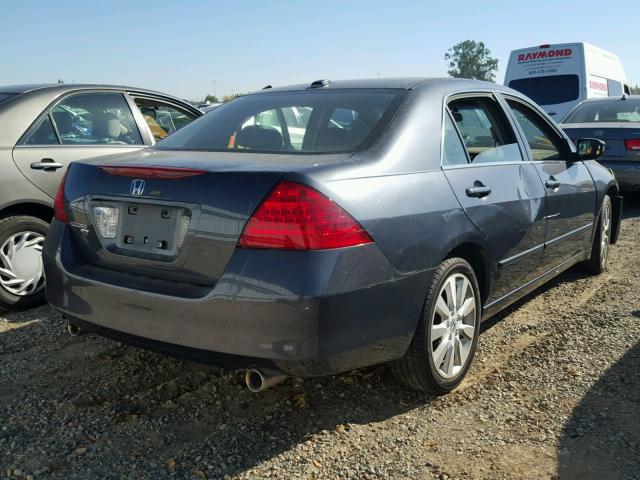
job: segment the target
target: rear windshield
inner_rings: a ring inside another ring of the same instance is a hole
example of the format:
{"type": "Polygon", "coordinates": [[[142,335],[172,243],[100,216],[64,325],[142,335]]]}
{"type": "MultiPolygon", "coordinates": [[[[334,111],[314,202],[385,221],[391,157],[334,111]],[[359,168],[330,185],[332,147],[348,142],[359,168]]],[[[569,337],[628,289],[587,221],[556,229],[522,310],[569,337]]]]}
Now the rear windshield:
{"type": "Polygon", "coordinates": [[[526,78],[514,80],[510,81],[508,86],[526,95],[540,105],[553,105],[567,102],[575,100],[579,97],[579,79],[577,75],[574,74],[570,75],[561,75],[526,78]]]}
{"type": "Polygon", "coordinates": [[[18,94],[12,93],[0,93],[0,104],[7,100],[16,96],[18,94]]]}
{"type": "Polygon", "coordinates": [[[249,153],[292,153],[296,154],[350,152],[366,149],[373,144],[390,121],[406,94],[406,90],[392,89],[346,89],[342,90],[315,90],[284,92],[268,92],[241,97],[221,106],[160,142],[154,148],[163,150],[227,151],[249,153]]]}
{"type": "Polygon", "coordinates": [[[640,122],[640,99],[631,99],[621,100],[617,99],[613,101],[602,101],[586,102],[579,105],[562,120],[563,123],[583,123],[606,122],[640,122]]]}

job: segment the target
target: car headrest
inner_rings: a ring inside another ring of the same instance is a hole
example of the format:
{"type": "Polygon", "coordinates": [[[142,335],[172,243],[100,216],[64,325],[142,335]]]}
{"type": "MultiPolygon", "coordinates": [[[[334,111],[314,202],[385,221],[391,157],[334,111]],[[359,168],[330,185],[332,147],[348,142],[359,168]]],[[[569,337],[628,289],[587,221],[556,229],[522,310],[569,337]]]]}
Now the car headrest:
{"type": "Polygon", "coordinates": [[[122,133],[123,129],[121,124],[117,117],[113,114],[107,113],[95,113],[93,120],[92,134],[94,138],[103,139],[117,139],[122,133]]]}
{"type": "Polygon", "coordinates": [[[282,135],[276,130],[272,128],[263,126],[251,125],[243,128],[236,136],[236,145],[243,148],[255,150],[277,151],[282,149],[284,144],[282,135]]]}

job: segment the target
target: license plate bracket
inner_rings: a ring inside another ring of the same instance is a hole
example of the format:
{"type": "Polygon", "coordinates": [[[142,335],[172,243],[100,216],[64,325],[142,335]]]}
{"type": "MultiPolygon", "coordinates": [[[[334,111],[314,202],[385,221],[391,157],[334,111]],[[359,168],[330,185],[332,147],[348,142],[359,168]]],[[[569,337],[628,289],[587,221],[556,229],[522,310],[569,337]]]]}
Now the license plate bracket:
{"type": "Polygon", "coordinates": [[[121,249],[172,256],[176,255],[178,248],[179,231],[184,222],[185,209],[178,207],[124,202],[121,206],[120,215],[120,223],[116,240],[116,246],[121,249]]]}

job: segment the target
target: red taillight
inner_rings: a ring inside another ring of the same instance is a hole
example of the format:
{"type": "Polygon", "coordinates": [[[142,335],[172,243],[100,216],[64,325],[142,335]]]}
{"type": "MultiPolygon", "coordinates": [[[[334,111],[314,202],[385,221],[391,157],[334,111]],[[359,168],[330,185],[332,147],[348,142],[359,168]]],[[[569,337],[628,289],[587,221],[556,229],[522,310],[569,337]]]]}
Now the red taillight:
{"type": "Polygon", "coordinates": [[[299,183],[283,181],[274,188],[253,214],[249,220],[239,241],[239,247],[302,250],[314,250],[339,248],[371,243],[372,239],[359,223],[338,205],[315,189],[299,183]]]}
{"type": "Polygon", "coordinates": [[[206,173],[205,170],[176,167],[152,167],[128,165],[126,166],[99,166],[100,169],[112,175],[152,179],[176,179],[197,176],[206,173]]]}
{"type": "Polygon", "coordinates": [[[627,139],[629,140],[625,140],[625,146],[626,150],[640,150],[640,139],[627,139]]]}
{"type": "Polygon", "coordinates": [[[60,183],[54,202],[54,218],[59,221],[64,223],[68,223],[69,219],[65,209],[65,199],[64,195],[67,173],[66,171],[60,183]]]}

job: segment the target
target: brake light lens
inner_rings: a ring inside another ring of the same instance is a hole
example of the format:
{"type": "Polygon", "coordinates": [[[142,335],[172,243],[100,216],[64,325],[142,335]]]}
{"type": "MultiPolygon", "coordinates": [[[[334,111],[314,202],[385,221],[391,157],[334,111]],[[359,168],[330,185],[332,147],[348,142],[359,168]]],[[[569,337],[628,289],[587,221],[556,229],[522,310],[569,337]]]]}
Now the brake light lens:
{"type": "Polygon", "coordinates": [[[176,167],[150,167],[142,166],[128,165],[126,166],[100,166],[99,168],[105,172],[112,175],[150,179],[176,179],[192,177],[204,174],[206,170],[176,167]]]}
{"type": "Polygon", "coordinates": [[[625,146],[626,150],[634,150],[632,151],[640,150],[640,139],[628,139],[630,140],[625,140],[625,146]]]}
{"type": "Polygon", "coordinates": [[[58,189],[56,196],[54,200],[54,218],[59,221],[64,223],[68,223],[69,219],[65,209],[64,193],[66,180],[67,176],[67,172],[65,172],[58,189]]]}
{"type": "Polygon", "coordinates": [[[365,244],[374,242],[370,236],[355,219],[330,199],[311,187],[293,182],[283,181],[276,186],[251,216],[238,243],[238,247],[298,250],[315,250],[341,248],[365,244]]]}

